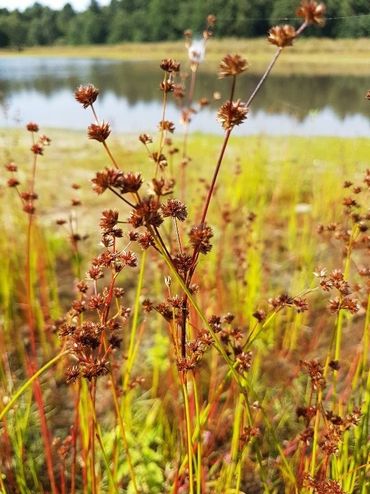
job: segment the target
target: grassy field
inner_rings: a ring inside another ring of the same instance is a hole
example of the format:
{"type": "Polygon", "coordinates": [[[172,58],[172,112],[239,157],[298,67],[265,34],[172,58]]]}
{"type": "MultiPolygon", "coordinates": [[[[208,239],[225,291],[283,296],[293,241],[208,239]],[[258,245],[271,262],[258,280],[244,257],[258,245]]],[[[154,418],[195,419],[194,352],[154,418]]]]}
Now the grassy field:
{"type": "MultiPolygon", "coordinates": [[[[189,383],[184,395],[183,372],[177,373],[173,322],[142,309],[143,300],[150,298],[154,304],[180,292],[175,276],[152,248],[145,252],[132,245],[139,258],[138,267],[120,274],[119,286],[126,290],[123,307],[132,307],[133,314],[120,330],[121,350],[113,352],[111,364],[116,387],[110,390],[108,377],[99,378],[95,392],[99,397],[94,411],[89,381],[65,385],[66,358],[43,374],[34,401],[29,387],[2,422],[2,492],[42,492],[49,483],[45,468],[45,430],[39,406],[42,397],[50,438],[50,467],[64,492],[190,492],[186,450],[192,456],[194,481],[205,492],[311,493],[302,473],[309,472],[318,483],[327,462],[326,476],[346,493],[366,493],[369,486],[367,427],[370,412],[366,286],[359,274],[365,263],[366,234],[359,231],[357,222],[352,225],[342,199],[354,193],[342,186],[346,179],[363,187],[354,197],[366,208],[365,171],[369,167],[370,141],[366,139],[249,137],[232,139],[226,154],[209,220],[214,229],[213,250],[200,260],[195,281],[201,286],[197,298],[200,309],[190,309],[189,338],[195,343],[213,315],[234,314],[233,323],[222,323],[222,342],[231,359],[236,345],[229,332],[237,333],[251,353],[251,369],[239,373],[235,382],[216,349],[208,350],[194,369],[187,372],[189,383]],[[327,308],[332,294],[319,290],[320,280],[312,272],[325,268],[342,270],[362,308],[353,315],[346,309],[334,314],[327,308]],[[292,301],[285,304],[277,300],[283,294],[308,303],[307,310],[299,311],[292,301]],[[326,411],[305,419],[305,409],[316,404],[326,411]],[[321,362],[315,370],[328,384],[317,384],[311,362],[321,362]],[[187,426],[193,431],[191,451],[186,444],[187,426]],[[340,360],[339,372],[328,368],[330,360],[340,360]],[[329,454],[324,441],[330,441],[337,454],[329,454]],[[256,321],[256,310],[265,311],[265,318],[256,321]],[[188,404],[183,413],[177,404],[182,401],[188,404]],[[344,418],[330,421],[328,412],[344,418]],[[342,231],[352,231],[350,243],[342,231]],[[91,427],[97,444],[92,445],[91,427]],[[172,276],[171,286],[163,277],[172,276]],[[301,439],[312,431],[312,439],[301,439]]],[[[117,207],[124,222],[130,211],[116,196],[92,193],[90,179],[111,161],[100,144],[86,140],[85,133],[48,130],[52,143],[38,162],[35,191],[39,194],[37,220],[32,238],[31,271],[33,289],[38,367],[57,355],[62,342],[56,327],[76,295],[76,277],[84,279],[92,258],[102,252],[98,225],[102,209],[117,207]],[[78,233],[90,237],[76,249],[66,228],[55,225],[59,218],[78,222],[78,233]],[[71,208],[71,198],[80,198],[83,205],[71,208]],[[71,188],[72,183],[81,185],[79,190],[71,188]]],[[[30,336],[27,328],[26,291],[27,216],[19,209],[18,198],[2,182],[1,221],[6,227],[1,245],[2,349],[0,375],[3,406],[26,378],[30,336]]],[[[186,182],[174,197],[185,193],[190,221],[181,231],[184,241],[192,223],[197,222],[221,142],[220,136],[194,135],[190,139],[186,182]]],[[[145,178],[153,176],[155,166],[136,136],[112,136],[109,140],[110,149],[122,170],[140,170],[145,178]]],[[[24,184],[30,155],[30,134],[18,131],[2,131],[3,162],[13,158],[19,165],[19,178],[24,184]]],[[[175,154],[167,172],[179,176],[179,159],[175,154]]],[[[171,224],[162,231],[173,249],[171,224]]],[[[109,275],[97,287],[109,286],[109,275]]],[[[83,320],[96,320],[87,310],[83,320]]],[[[181,146],[182,138],[174,138],[173,146],[181,146]]]]}
{"type": "MultiPolygon", "coordinates": [[[[0,130],[0,153],[4,168],[0,184],[0,219],[3,226],[0,255],[0,494],[368,494],[370,488],[369,241],[370,139],[278,137],[233,137],[233,127],[243,124],[256,92],[243,104],[237,97],[236,79],[247,67],[242,57],[225,56],[220,69],[230,83],[230,95],[217,112],[225,133],[219,136],[190,132],[197,66],[193,64],[189,91],[173,86],[177,64],[172,59],[162,62],[162,110],[156,135],[115,135],[99,117],[99,92],[92,85],[78,87],[74,96],[94,120],[87,133],[40,128],[31,122],[25,130],[0,130]],[[165,119],[170,92],[179,96],[185,134],[172,133],[174,124],[165,119]]],[[[286,48],[279,71],[367,73],[368,48],[358,41],[299,40],[300,50],[286,48]]],[[[89,56],[125,59],[175,57],[184,51],[181,43],[138,46],[28,49],[19,55],[89,56]]],[[[250,54],[254,71],[266,65],[271,53],[266,41],[210,41],[209,67],[228,51],[250,54]]],[[[290,39],[286,31],[278,33],[276,58],[290,39]]],[[[360,101],[366,106],[366,87],[360,101]]]]}
{"type": "MultiPolygon", "coordinates": [[[[365,75],[370,73],[369,63],[370,51],[368,40],[364,39],[350,40],[346,39],[338,40],[313,38],[309,39],[301,39],[292,47],[288,49],[275,69],[277,73],[287,72],[298,73],[339,74],[365,75]]],[[[23,56],[95,58],[100,58],[122,60],[158,60],[170,56],[182,61],[186,55],[183,41],[176,42],[146,43],[129,43],[116,45],[32,47],[23,49],[21,52],[13,50],[0,50],[0,56],[23,56]]],[[[207,46],[206,66],[212,71],[226,52],[239,53],[246,57],[250,63],[250,71],[255,72],[261,72],[269,61],[273,52],[273,47],[269,45],[265,39],[226,39],[222,40],[212,39],[207,46]]]]}

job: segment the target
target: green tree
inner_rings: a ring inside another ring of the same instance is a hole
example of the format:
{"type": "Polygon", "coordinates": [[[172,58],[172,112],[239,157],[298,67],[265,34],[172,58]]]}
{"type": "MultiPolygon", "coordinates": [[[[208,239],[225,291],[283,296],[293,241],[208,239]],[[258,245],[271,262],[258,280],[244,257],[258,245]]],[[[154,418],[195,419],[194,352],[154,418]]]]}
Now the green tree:
{"type": "Polygon", "coordinates": [[[170,2],[167,0],[150,0],[148,10],[148,15],[151,21],[149,27],[149,38],[153,40],[169,40],[178,38],[183,33],[178,28],[175,21],[178,14],[178,2],[170,2]]]}
{"type": "Polygon", "coordinates": [[[8,45],[21,49],[25,45],[27,34],[27,29],[26,24],[18,11],[14,11],[7,16],[5,21],[4,32],[8,39],[8,45]]]}
{"type": "Polygon", "coordinates": [[[66,3],[61,10],[57,12],[56,19],[56,25],[58,30],[60,34],[60,41],[67,42],[69,26],[72,21],[77,15],[70,3],[66,3]]]}

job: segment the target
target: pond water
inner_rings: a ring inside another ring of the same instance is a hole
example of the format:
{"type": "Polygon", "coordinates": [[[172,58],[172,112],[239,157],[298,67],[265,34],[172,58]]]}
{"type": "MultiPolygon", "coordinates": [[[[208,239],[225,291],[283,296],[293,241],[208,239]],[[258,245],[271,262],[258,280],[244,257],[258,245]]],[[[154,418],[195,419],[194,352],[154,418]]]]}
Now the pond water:
{"type": "MultiPolygon", "coordinates": [[[[0,112],[0,126],[10,126],[23,125],[29,121],[35,121],[43,127],[85,129],[92,119],[90,113],[75,102],[73,92],[78,85],[91,82],[102,90],[96,107],[100,118],[110,122],[114,130],[133,133],[154,132],[161,115],[161,93],[158,86],[163,73],[155,62],[124,62],[83,59],[66,59],[22,57],[0,58],[0,101],[2,108],[0,112]]],[[[370,104],[363,98],[369,87],[369,77],[339,76],[271,75],[254,102],[246,123],[236,129],[238,134],[314,135],[359,136],[370,137],[370,104]]],[[[211,100],[215,91],[220,92],[223,100],[227,98],[230,81],[218,79],[216,74],[200,70],[197,85],[196,98],[206,97],[211,100]]],[[[223,133],[216,119],[216,112],[220,102],[214,102],[194,116],[191,126],[192,131],[223,133]]],[[[247,74],[238,81],[237,96],[246,100],[258,81],[258,75],[247,74]]],[[[180,132],[182,127],[179,123],[179,109],[170,97],[167,118],[174,121],[180,132]]]]}

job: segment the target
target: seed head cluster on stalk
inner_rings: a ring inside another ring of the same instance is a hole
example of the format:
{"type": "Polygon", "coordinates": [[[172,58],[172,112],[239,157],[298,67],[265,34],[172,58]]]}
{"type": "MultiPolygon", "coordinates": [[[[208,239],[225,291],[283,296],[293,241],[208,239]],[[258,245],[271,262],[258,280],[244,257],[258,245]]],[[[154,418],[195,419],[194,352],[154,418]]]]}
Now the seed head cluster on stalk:
{"type": "MultiPolygon", "coordinates": [[[[225,132],[224,138],[203,206],[200,220],[187,229],[188,237],[184,235],[185,227],[178,225],[188,221],[188,212],[185,202],[173,196],[175,188],[174,171],[167,168],[172,154],[166,149],[171,143],[169,135],[175,133],[175,124],[166,118],[167,99],[172,95],[180,101],[185,97],[184,84],[177,81],[180,71],[180,64],[172,58],[165,58],[159,63],[163,73],[160,89],[163,95],[163,109],[161,119],[158,124],[159,136],[156,140],[147,134],[141,134],[139,138],[155,168],[149,183],[140,173],[122,170],[106,142],[111,132],[109,124],[99,120],[94,106],[100,91],[91,84],[77,88],[74,98],[86,109],[90,109],[95,121],[88,128],[88,137],[102,144],[112,165],[97,173],[92,181],[95,192],[100,195],[109,190],[130,209],[122,222],[121,211],[111,209],[103,211],[101,222],[103,252],[92,261],[86,280],[81,280],[77,285],[78,295],[58,332],[66,340],[74,364],[67,369],[67,379],[70,383],[82,377],[91,382],[102,376],[110,373],[113,379],[111,357],[120,345],[119,331],[125,325],[130,312],[122,303],[123,291],[116,286],[118,275],[128,269],[135,268],[139,260],[129,246],[137,242],[143,249],[156,251],[164,260],[178,284],[179,293],[172,293],[172,283],[168,283],[169,294],[164,301],[156,302],[146,299],[143,305],[145,312],[158,312],[167,323],[181,380],[184,386],[184,401],[188,401],[187,390],[188,372],[194,372],[208,350],[214,345],[227,362],[240,387],[252,364],[252,353],[249,347],[258,335],[258,329],[246,336],[244,329],[234,324],[234,315],[202,317],[204,327],[194,331],[191,322],[195,296],[200,287],[192,282],[201,256],[211,252],[214,232],[206,220],[220,170],[232,131],[246,120],[250,106],[284,48],[289,47],[309,24],[323,25],[324,6],[311,1],[303,1],[297,13],[305,21],[297,30],[291,25],[273,26],[268,33],[268,41],[277,47],[277,52],[257,86],[246,102],[236,97],[238,77],[248,69],[248,61],[239,54],[228,54],[220,62],[219,77],[231,79],[229,98],[218,109],[217,118],[225,132]],[[126,234],[120,224],[130,225],[132,229],[126,234]],[[175,232],[174,238],[168,239],[168,229],[175,232]]],[[[185,33],[192,77],[190,93],[182,108],[182,120],[188,125],[190,120],[196,73],[204,55],[206,42],[212,34],[216,19],[210,15],[201,41],[193,40],[191,31],[185,33]]],[[[307,310],[305,298],[283,295],[270,302],[274,313],[287,306],[294,307],[298,313],[307,310]]],[[[319,365],[304,363],[314,381],[314,389],[321,388],[325,380],[319,365]]],[[[261,309],[254,313],[258,324],[263,326],[266,315],[261,309]]],[[[188,471],[190,486],[194,481],[191,461],[188,461],[188,471]]],[[[258,436],[250,424],[244,438],[258,436]]],[[[183,160],[187,158],[186,139],[184,143],[183,160]]],[[[347,296],[341,308],[350,303],[347,296]]]]}
{"type": "MultiPolygon", "coordinates": [[[[295,43],[307,27],[324,25],[325,5],[312,0],[303,0],[295,14],[302,20],[298,27],[287,24],[273,26],[267,33],[267,42],[275,46],[275,53],[252,93],[246,96],[241,75],[248,71],[249,63],[242,54],[228,53],[220,60],[218,76],[229,84],[228,94],[214,115],[224,132],[210,177],[202,180],[203,196],[199,193],[200,207],[194,213],[187,193],[185,167],[191,162],[187,142],[190,122],[197,111],[208,104],[208,97],[194,104],[196,77],[216,25],[216,17],[209,14],[200,40],[189,31],[184,32],[190,72],[185,76],[178,61],[170,57],[160,60],[158,86],[163,101],[155,136],[143,132],[137,138],[149,164],[140,171],[131,170],[116,157],[110,144],[111,124],[99,118],[97,109],[100,92],[93,84],[81,85],[75,90],[75,100],[93,117],[86,136],[106,152],[107,164],[91,179],[93,191],[99,196],[110,194],[112,202],[100,214],[100,251],[89,262],[86,274],[82,274],[79,242],[85,238],[79,233],[76,209],[81,206],[78,184],[72,184],[71,214],[68,219],[57,219],[57,225],[67,227],[76,262],[74,298],[67,313],[53,323],[67,356],[66,381],[75,394],[74,423],[68,436],[55,442],[55,450],[63,468],[71,456],[71,493],[77,492],[78,449],[84,450],[80,460],[84,491],[98,494],[99,487],[109,482],[109,492],[125,491],[144,494],[150,490],[140,484],[141,472],[133,433],[132,388],[145,385],[145,377],[131,373],[147,321],[160,321],[166,328],[170,351],[170,371],[161,384],[158,375],[153,377],[153,388],[174,387],[168,391],[175,404],[168,405],[180,416],[177,448],[180,452],[163,474],[164,482],[163,492],[198,494],[208,491],[209,477],[218,478],[214,492],[242,492],[243,465],[250,461],[260,473],[259,488],[264,492],[276,492],[285,481],[291,492],[317,494],[347,494],[340,474],[333,468],[341,450],[347,447],[348,432],[357,427],[360,435],[365,413],[361,403],[351,403],[343,389],[341,344],[344,318],[368,318],[369,267],[352,258],[369,250],[369,216],[366,200],[370,185],[370,171],[360,183],[345,182],[344,186],[343,223],[319,224],[318,233],[329,245],[339,244],[344,265],[317,268],[314,274],[317,286],[294,294],[286,291],[265,300],[245,316],[215,299],[204,310],[205,300],[215,297],[199,267],[225,246],[219,242],[219,230],[212,225],[211,211],[215,195],[222,200],[223,184],[219,177],[234,129],[246,122],[254,101],[281,54],[295,43]],[[290,440],[279,444],[274,418],[270,421],[266,411],[269,394],[264,398],[252,375],[264,367],[258,345],[264,339],[266,351],[270,352],[270,330],[275,322],[289,327],[311,318],[311,297],[320,297],[321,310],[334,322],[327,357],[311,355],[297,357],[296,349],[280,341],[282,358],[293,355],[297,363],[288,380],[299,379],[305,392],[292,410],[296,424],[286,422],[290,440]],[[111,390],[116,424],[111,443],[103,441],[99,421],[99,394],[105,385],[111,390]],[[145,259],[150,259],[150,270],[156,270],[162,282],[162,294],[153,295],[149,287],[142,291],[145,259]],[[178,124],[168,118],[167,106],[172,97],[176,101],[184,128],[182,145],[177,142],[178,124]],[[134,278],[139,282],[135,296],[131,296],[122,278],[134,278]],[[105,479],[96,460],[98,443],[106,466],[105,479]],[[122,460],[126,464],[122,480],[114,480],[122,460]],[[205,372],[213,383],[209,388],[200,387],[205,372]],[[283,478],[277,480],[267,471],[272,464],[283,478]],[[275,459],[265,448],[265,443],[273,448],[275,459]],[[177,405],[181,395],[183,407],[180,415],[177,405]],[[119,455],[122,444],[124,459],[119,455]]],[[[8,186],[17,192],[31,225],[36,209],[35,175],[37,161],[51,140],[44,136],[37,137],[38,125],[30,122],[26,129],[31,133],[34,164],[30,185],[22,192],[14,161],[7,163],[8,186]]],[[[230,246],[235,264],[235,278],[240,287],[246,284],[249,241],[240,227],[230,246]]],[[[220,220],[226,229],[238,215],[237,206],[221,207],[220,220]]],[[[52,455],[46,426],[43,431],[53,494],[58,492],[53,475],[52,455]]],[[[35,315],[28,300],[32,358],[36,357],[35,315]]],[[[252,235],[259,217],[250,210],[243,224],[252,235]]],[[[366,368],[368,348],[358,358],[358,365],[366,368]]],[[[223,284],[224,279],[219,268],[217,283],[223,284]]],[[[28,279],[28,299],[33,290],[28,279]]],[[[362,340],[368,341],[366,327],[362,340]]],[[[40,411],[43,397],[38,394],[40,411]]]]}

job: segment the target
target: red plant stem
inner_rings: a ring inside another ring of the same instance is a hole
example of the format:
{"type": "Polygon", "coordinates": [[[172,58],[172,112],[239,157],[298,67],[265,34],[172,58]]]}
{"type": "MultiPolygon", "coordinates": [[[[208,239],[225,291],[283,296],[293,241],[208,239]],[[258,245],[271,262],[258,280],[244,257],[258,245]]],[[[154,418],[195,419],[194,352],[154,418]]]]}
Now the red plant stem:
{"type": "Polygon", "coordinates": [[[219,156],[211,183],[206,200],[203,210],[200,225],[204,225],[208,211],[210,203],[215,187],[217,179],[219,172],[229,140],[232,131],[232,127],[226,130],[226,131],[222,147],[219,156]]]}
{"type": "MultiPolygon", "coordinates": [[[[31,267],[31,247],[32,241],[33,219],[34,215],[31,213],[29,217],[27,232],[26,255],[26,296],[28,320],[28,324],[31,347],[31,354],[30,358],[27,362],[27,371],[28,375],[33,375],[37,366],[36,335],[36,320],[33,307],[31,267]]],[[[41,425],[41,431],[45,449],[45,453],[47,468],[51,489],[53,494],[58,494],[56,486],[53,465],[51,442],[51,438],[47,423],[45,412],[45,407],[39,380],[35,380],[33,390],[39,413],[41,425]]],[[[35,153],[33,159],[32,172],[30,186],[30,193],[33,194],[35,182],[37,161],[37,156],[35,153]]],[[[34,144],[34,136],[32,133],[32,141],[34,144]]]]}
{"type": "MultiPolygon", "coordinates": [[[[197,71],[200,64],[196,64],[194,68],[194,69],[191,70],[191,79],[188,97],[188,107],[187,109],[190,114],[190,112],[193,101],[197,71]]],[[[187,158],[187,144],[189,132],[189,125],[188,114],[187,117],[185,127],[183,146],[183,155],[182,153],[183,158],[187,158]]]]}
{"type": "Polygon", "coordinates": [[[75,494],[76,475],[77,455],[77,445],[79,425],[79,406],[81,390],[81,384],[79,381],[78,385],[77,398],[76,398],[74,407],[75,409],[75,418],[72,430],[72,454],[71,475],[71,479],[70,494],[75,494]]]}
{"type": "Polygon", "coordinates": [[[66,490],[65,473],[65,461],[63,460],[60,466],[60,478],[61,490],[61,494],[66,494],[66,490]]]}
{"type": "Polygon", "coordinates": [[[90,439],[90,445],[91,455],[90,462],[91,460],[90,468],[91,466],[92,486],[92,494],[98,494],[97,487],[97,483],[95,465],[96,460],[95,451],[95,426],[94,422],[95,408],[96,386],[95,378],[93,378],[91,385],[89,389],[91,404],[94,408],[94,412],[92,417],[90,417],[89,431],[90,439]]]}
{"type": "MultiPolygon", "coordinates": [[[[270,73],[280,55],[283,50],[283,47],[278,47],[275,54],[263,75],[262,76],[256,87],[249,98],[246,103],[246,106],[249,107],[259,91],[270,73]]],[[[308,25],[306,21],[305,21],[299,28],[296,32],[295,38],[296,37],[298,37],[304,30],[307,26],[308,25]]]]}
{"type": "MultiPolygon", "coordinates": [[[[41,425],[41,431],[45,449],[45,456],[48,474],[52,493],[54,494],[58,494],[58,491],[56,485],[54,473],[52,456],[51,439],[50,434],[47,423],[45,412],[45,407],[42,395],[42,392],[39,380],[37,378],[33,385],[33,390],[39,413],[41,425]]],[[[28,375],[31,376],[35,373],[35,366],[32,361],[28,361],[27,364],[28,375]]]]}

